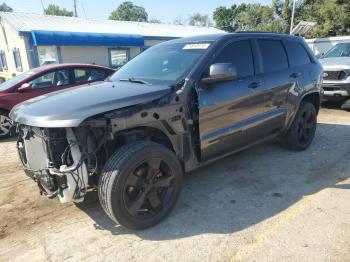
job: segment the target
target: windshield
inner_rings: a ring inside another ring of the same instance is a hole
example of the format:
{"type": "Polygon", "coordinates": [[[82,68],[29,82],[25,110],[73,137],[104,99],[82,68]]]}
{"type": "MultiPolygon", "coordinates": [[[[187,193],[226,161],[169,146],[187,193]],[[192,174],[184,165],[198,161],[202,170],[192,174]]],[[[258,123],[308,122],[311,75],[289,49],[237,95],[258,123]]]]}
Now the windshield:
{"type": "Polygon", "coordinates": [[[350,43],[340,43],[336,45],[326,53],[323,57],[323,58],[336,57],[350,57],[350,43]]]}
{"type": "Polygon", "coordinates": [[[16,84],[22,81],[28,77],[34,74],[36,72],[32,71],[29,71],[25,72],[16,76],[9,80],[1,84],[0,85],[0,91],[3,91],[8,89],[12,87],[16,84]]]}
{"type": "Polygon", "coordinates": [[[152,84],[164,84],[171,85],[176,84],[182,80],[190,71],[194,65],[206,51],[211,44],[207,42],[200,43],[182,43],[164,44],[150,48],[133,59],[122,67],[115,73],[110,78],[111,81],[118,81],[128,79],[142,81],[152,84]]]}

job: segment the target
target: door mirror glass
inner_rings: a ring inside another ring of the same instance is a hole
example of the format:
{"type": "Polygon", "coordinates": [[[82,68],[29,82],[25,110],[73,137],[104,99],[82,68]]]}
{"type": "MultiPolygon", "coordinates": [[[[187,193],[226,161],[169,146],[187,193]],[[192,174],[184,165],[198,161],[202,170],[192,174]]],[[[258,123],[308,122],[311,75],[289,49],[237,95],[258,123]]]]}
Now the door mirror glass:
{"type": "Polygon", "coordinates": [[[32,85],[29,83],[24,83],[17,89],[21,92],[28,90],[31,90],[32,89],[32,85]]]}
{"type": "Polygon", "coordinates": [[[237,70],[235,66],[231,63],[217,63],[210,66],[210,70],[209,77],[203,78],[202,81],[203,83],[208,84],[219,82],[227,81],[231,81],[237,78],[237,70]]]}

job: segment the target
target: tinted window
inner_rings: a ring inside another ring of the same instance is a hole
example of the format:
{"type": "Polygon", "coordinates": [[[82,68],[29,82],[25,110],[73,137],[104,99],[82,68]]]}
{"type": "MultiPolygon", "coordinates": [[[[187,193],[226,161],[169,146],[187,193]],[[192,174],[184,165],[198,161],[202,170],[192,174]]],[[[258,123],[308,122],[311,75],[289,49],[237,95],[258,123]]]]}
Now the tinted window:
{"type": "Polygon", "coordinates": [[[51,72],[40,76],[31,81],[30,83],[33,89],[56,87],[69,84],[69,74],[68,70],[61,70],[57,71],[51,72]]]}
{"type": "Polygon", "coordinates": [[[258,43],[263,61],[264,71],[266,73],[282,70],[288,68],[288,62],[285,50],[283,46],[281,41],[275,40],[258,40],[258,43]]]}
{"type": "Polygon", "coordinates": [[[288,41],[287,43],[286,41],[286,47],[291,67],[304,65],[310,63],[310,59],[305,49],[301,44],[296,42],[292,42],[288,41]]]}
{"type": "Polygon", "coordinates": [[[238,77],[244,77],[254,75],[254,65],[252,51],[250,41],[247,40],[235,42],[227,46],[219,55],[215,60],[215,63],[231,63],[236,66],[238,77]]]}

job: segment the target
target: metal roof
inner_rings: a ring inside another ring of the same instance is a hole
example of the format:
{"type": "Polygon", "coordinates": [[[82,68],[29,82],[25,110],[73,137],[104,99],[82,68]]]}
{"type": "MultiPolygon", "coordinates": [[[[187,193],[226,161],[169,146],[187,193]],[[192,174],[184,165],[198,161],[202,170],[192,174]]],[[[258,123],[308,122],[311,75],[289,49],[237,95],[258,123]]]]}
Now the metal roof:
{"type": "Polygon", "coordinates": [[[184,37],[209,34],[223,33],[224,31],[211,27],[187,26],[182,25],[162,24],[139,22],[121,21],[107,20],[87,19],[78,17],[67,17],[15,12],[0,12],[0,16],[18,32],[30,32],[34,30],[61,31],[95,33],[128,34],[138,34],[147,37],[184,37]]]}

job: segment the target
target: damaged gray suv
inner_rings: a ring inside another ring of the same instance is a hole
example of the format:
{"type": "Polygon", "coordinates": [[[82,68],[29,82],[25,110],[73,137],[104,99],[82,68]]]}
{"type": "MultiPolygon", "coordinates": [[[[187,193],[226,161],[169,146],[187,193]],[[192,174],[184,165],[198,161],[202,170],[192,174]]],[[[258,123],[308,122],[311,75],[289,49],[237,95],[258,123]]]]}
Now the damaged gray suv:
{"type": "Polygon", "coordinates": [[[319,109],[322,68],[302,38],[268,33],[235,33],[184,38],[163,43],[148,49],[125,65],[107,80],[61,91],[29,100],[15,107],[10,114],[19,131],[18,150],[26,174],[35,180],[42,194],[50,198],[57,198],[62,202],[81,202],[91,187],[97,188],[100,202],[107,215],[115,222],[132,229],[143,229],[154,225],[166,217],[173,208],[180,194],[184,173],[241,150],[276,137],[289,149],[299,151],[308,148],[314,137],[319,109]]]}

